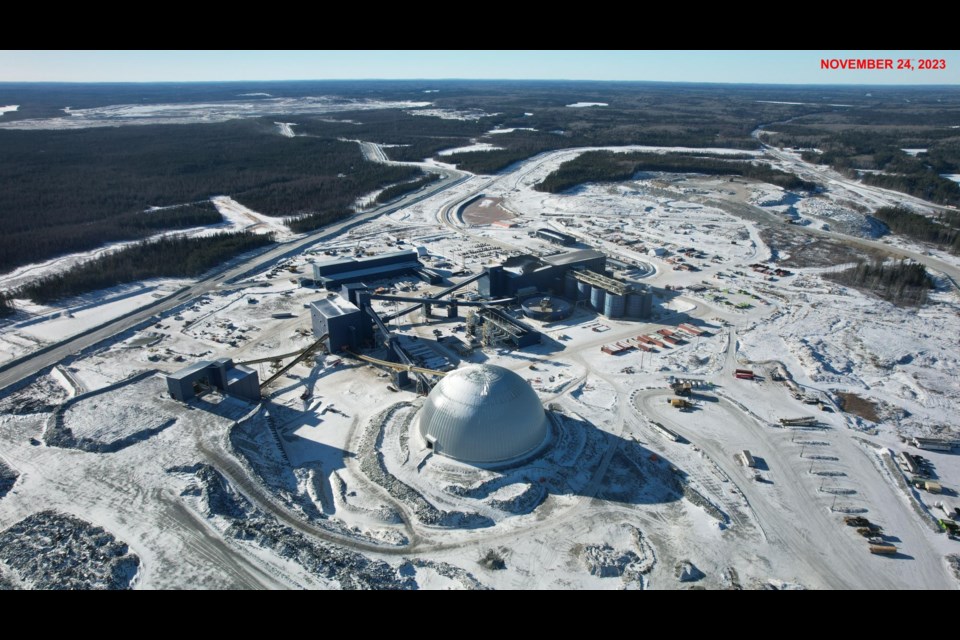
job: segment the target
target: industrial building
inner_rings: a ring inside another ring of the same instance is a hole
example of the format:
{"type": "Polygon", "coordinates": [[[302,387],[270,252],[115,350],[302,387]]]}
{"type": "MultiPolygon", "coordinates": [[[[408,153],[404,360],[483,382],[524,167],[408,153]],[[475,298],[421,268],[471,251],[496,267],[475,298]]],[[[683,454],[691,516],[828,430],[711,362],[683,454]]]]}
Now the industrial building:
{"type": "Polygon", "coordinates": [[[258,376],[255,370],[242,365],[235,365],[231,359],[221,358],[213,361],[201,361],[166,376],[168,392],[175,399],[187,403],[199,394],[211,389],[216,389],[228,395],[259,403],[261,396],[258,376]]]}
{"type": "Polygon", "coordinates": [[[559,294],[572,301],[583,302],[599,313],[611,318],[648,318],[652,311],[652,292],[644,285],[622,281],[606,274],[606,255],[596,250],[578,250],[540,258],[530,255],[513,256],[501,265],[486,268],[484,275],[478,282],[478,291],[482,296],[497,297],[525,295],[530,296],[537,292],[559,294]]]}
{"type": "Polygon", "coordinates": [[[546,440],[549,432],[547,416],[537,395],[525,380],[510,370],[495,365],[474,365],[450,372],[433,388],[423,406],[417,424],[417,430],[424,445],[437,453],[466,463],[482,465],[497,465],[518,460],[535,452],[546,440]]]}
{"type": "Polygon", "coordinates": [[[343,287],[347,297],[332,296],[310,303],[312,329],[315,337],[327,336],[326,345],[330,353],[347,349],[358,350],[372,340],[372,322],[360,308],[348,299],[349,294],[358,291],[355,287],[343,287]]]}
{"type": "Polygon", "coordinates": [[[572,315],[574,308],[570,302],[562,298],[554,296],[536,295],[522,301],[521,306],[525,315],[530,318],[546,322],[551,322],[561,320],[572,315]]]}
{"type": "Polygon", "coordinates": [[[569,246],[574,244],[578,241],[575,237],[549,228],[538,228],[535,232],[536,237],[546,240],[550,242],[564,246],[569,246]]]}
{"type": "Polygon", "coordinates": [[[652,294],[647,286],[622,281],[594,271],[586,270],[572,270],[566,274],[566,289],[574,300],[588,303],[591,308],[609,318],[648,318],[652,311],[652,294]]]}
{"type": "Polygon", "coordinates": [[[482,306],[473,314],[469,316],[466,329],[469,335],[479,340],[485,345],[493,345],[505,343],[517,348],[523,348],[540,344],[542,334],[527,324],[514,318],[504,311],[495,307],[482,306]]]}
{"type": "Polygon", "coordinates": [[[354,283],[365,279],[369,280],[407,275],[413,275],[431,284],[437,284],[443,279],[440,275],[429,269],[420,262],[418,252],[414,250],[404,250],[365,258],[342,257],[327,261],[315,263],[313,267],[314,280],[328,289],[332,289],[346,283],[354,283]]]}
{"type": "Polygon", "coordinates": [[[603,253],[593,250],[577,250],[540,258],[532,255],[513,256],[500,265],[486,268],[483,276],[478,281],[478,291],[481,296],[499,298],[537,292],[561,294],[564,292],[564,277],[570,269],[586,269],[604,272],[606,258],[603,253]]]}

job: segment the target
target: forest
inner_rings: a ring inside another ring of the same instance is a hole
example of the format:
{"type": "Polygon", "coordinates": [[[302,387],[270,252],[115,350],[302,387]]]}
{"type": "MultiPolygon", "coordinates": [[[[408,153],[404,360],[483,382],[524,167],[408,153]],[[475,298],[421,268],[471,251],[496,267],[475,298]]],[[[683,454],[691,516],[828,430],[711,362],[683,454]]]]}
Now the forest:
{"type": "Polygon", "coordinates": [[[228,259],[274,242],[272,236],[247,232],[223,233],[202,237],[166,236],[155,240],[143,241],[85,262],[66,272],[44,277],[9,294],[12,297],[28,298],[41,304],[121,284],[161,277],[186,278],[198,276],[228,259]]]}
{"type": "Polygon", "coordinates": [[[928,217],[899,207],[883,207],[873,213],[873,217],[882,222],[893,232],[904,235],[913,239],[932,243],[949,250],[955,254],[960,254],[960,216],[952,214],[941,217],[939,223],[928,217]]]}
{"type": "Polygon", "coordinates": [[[907,100],[803,116],[770,126],[770,133],[764,132],[764,140],[780,147],[800,149],[802,158],[809,162],[827,164],[850,178],[858,178],[867,184],[898,191],[941,204],[960,205],[960,185],[940,175],[960,173],[960,131],[953,127],[960,121],[960,102],[955,95],[934,95],[913,96],[907,100]]]}
{"type": "Polygon", "coordinates": [[[328,211],[298,215],[286,219],[285,223],[290,229],[296,233],[307,233],[318,229],[329,224],[343,220],[353,215],[353,211],[346,209],[328,211]]]}
{"type": "Polygon", "coordinates": [[[866,184],[902,192],[934,203],[951,204],[960,204],[960,185],[948,179],[942,177],[930,171],[918,170],[908,174],[866,173],[861,176],[861,180],[866,184]]]}
{"type": "MultiPolygon", "coordinates": [[[[814,105],[810,107],[759,101],[772,97],[767,90],[751,88],[729,89],[721,93],[714,87],[623,83],[505,82],[471,83],[441,83],[444,89],[429,98],[439,107],[457,111],[459,116],[439,118],[412,115],[411,111],[362,112],[338,114],[337,118],[304,117],[298,130],[313,135],[355,138],[392,145],[385,150],[392,160],[415,161],[433,157],[438,151],[468,145],[480,139],[500,148],[482,152],[464,152],[442,157],[461,169],[482,174],[493,174],[541,152],[572,147],[641,144],[671,146],[726,147],[753,149],[760,147],[750,132],[766,121],[821,108],[814,105]],[[608,105],[588,108],[571,108],[566,105],[583,101],[594,101],[608,105]],[[496,128],[501,132],[486,135],[496,128]]],[[[781,98],[793,90],[780,89],[777,94],[781,98]]]]}
{"type": "Polygon", "coordinates": [[[143,213],[122,214],[108,220],[100,220],[84,223],[66,223],[48,232],[19,231],[0,235],[0,272],[7,271],[21,265],[58,255],[88,250],[107,243],[134,240],[163,231],[211,225],[222,223],[223,219],[210,201],[180,206],[143,213]]]}
{"type": "MultiPolygon", "coordinates": [[[[117,241],[136,240],[166,230],[219,223],[220,217],[205,201],[223,193],[264,214],[287,217],[293,231],[307,231],[350,216],[355,199],[382,188],[381,202],[425,185],[428,178],[416,167],[378,164],[365,160],[355,140],[383,143],[391,160],[416,161],[436,156],[436,152],[485,140],[501,149],[442,157],[466,170],[491,174],[544,151],[581,146],[642,144],[757,149],[753,131],[766,124],[771,142],[818,149],[817,159],[847,171],[872,168],[914,177],[913,182],[893,186],[953,202],[956,186],[941,179],[939,173],[960,173],[960,137],[952,127],[960,110],[960,94],[952,90],[876,88],[869,94],[845,87],[724,87],[697,84],[416,80],[128,85],[0,84],[0,104],[20,104],[20,110],[3,115],[0,130],[0,271],[117,241]],[[343,111],[324,115],[283,115],[284,121],[296,123],[296,138],[282,137],[271,116],[205,124],[128,126],[67,130],[15,130],[2,128],[3,123],[26,118],[62,117],[64,107],[221,101],[257,102],[253,95],[273,98],[333,96],[347,100],[400,100],[431,103],[429,108],[343,111]],[[927,149],[913,159],[900,150],[909,146],[927,149]],[[606,106],[571,108],[571,104],[595,101],[606,106]]],[[[593,168],[566,165],[542,187],[561,190],[586,179],[616,179],[640,170],[693,171],[752,177],[795,189],[809,186],[794,176],[763,167],[706,157],[681,159],[637,154],[629,167],[606,156],[593,168]]]]}
{"type": "Polygon", "coordinates": [[[427,174],[422,177],[414,181],[402,183],[385,188],[376,198],[376,202],[379,204],[387,203],[397,199],[407,194],[418,190],[440,179],[440,174],[427,174]]]}
{"type": "MultiPolygon", "coordinates": [[[[618,153],[606,151],[594,151],[585,153],[561,165],[536,186],[537,190],[553,193],[558,193],[587,182],[606,182],[628,180],[640,171],[683,173],[698,173],[712,175],[735,175],[771,183],[787,189],[798,189],[813,190],[817,185],[803,180],[793,174],[774,169],[766,164],[757,164],[741,159],[728,160],[715,156],[694,156],[676,153],[661,154],[649,153],[618,153]]],[[[740,159],[745,156],[733,156],[740,159]]]]}
{"type": "Polygon", "coordinates": [[[96,248],[107,242],[143,238],[158,231],[221,222],[218,214],[204,205],[143,214],[149,208],[203,201],[214,195],[229,194],[243,204],[268,215],[285,216],[305,213],[347,212],[356,198],[379,188],[422,176],[419,168],[382,165],[365,161],[356,142],[310,137],[285,138],[277,134],[276,126],[259,118],[214,124],[140,126],[53,131],[0,130],[0,255],[0,271],[70,253],[96,248]]]}
{"type": "Polygon", "coordinates": [[[893,263],[886,263],[881,260],[870,262],[861,262],[849,269],[837,272],[829,272],[822,274],[824,278],[873,294],[898,306],[920,306],[926,302],[928,292],[932,287],[932,283],[923,264],[906,261],[900,261],[893,263]]]}

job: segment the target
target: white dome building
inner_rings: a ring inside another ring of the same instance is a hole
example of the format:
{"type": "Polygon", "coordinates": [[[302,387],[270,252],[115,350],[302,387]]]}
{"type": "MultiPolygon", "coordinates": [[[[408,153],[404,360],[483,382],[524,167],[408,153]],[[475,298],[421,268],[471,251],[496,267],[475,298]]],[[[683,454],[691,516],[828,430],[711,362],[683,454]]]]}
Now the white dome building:
{"type": "Polygon", "coordinates": [[[428,447],[437,453],[467,463],[489,465],[513,460],[533,452],[546,440],[548,433],[548,419],[537,395],[526,381],[510,370],[495,365],[473,365],[450,372],[431,391],[420,413],[418,431],[428,447]]]}

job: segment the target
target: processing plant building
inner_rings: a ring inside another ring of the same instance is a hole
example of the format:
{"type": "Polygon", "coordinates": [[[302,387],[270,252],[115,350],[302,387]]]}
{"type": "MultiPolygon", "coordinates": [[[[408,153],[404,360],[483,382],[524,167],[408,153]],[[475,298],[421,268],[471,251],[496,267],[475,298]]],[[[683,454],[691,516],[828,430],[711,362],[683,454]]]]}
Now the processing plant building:
{"type": "Polygon", "coordinates": [[[531,296],[535,293],[550,293],[562,296],[568,300],[586,304],[598,312],[610,318],[645,318],[650,316],[652,309],[652,294],[647,286],[614,278],[606,273],[606,256],[602,252],[587,249],[573,251],[542,257],[523,255],[511,257],[501,265],[486,268],[484,275],[478,282],[478,290],[481,296],[496,298],[511,296],[531,296]]]}
{"type": "Polygon", "coordinates": [[[334,296],[320,299],[310,303],[311,321],[314,337],[327,336],[327,348],[330,353],[347,349],[358,350],[371,340],[373,331],[372,322],[361,310],[358,306],[345,297],[334,296]]]}
{"type": "Polygon", "coordinates": [[[404,250],[364,258],[342,257],[327,261],[315,263],[313,267],[314,280],[328,289],[333,289],[347,283],[409,275],[417,277],[431,284],[436,284],[443,280],[441,276],[420,262],[418,252],[414,250],[404,250]]]}
{"type": "Polygon", "coordinates": [[[259,402],[261,397],[257,372],[243,365],[235,365],[231,359],[220,358],[213,361],[200,361],[166,376],[168,392],[173,398],[182,402],[188,402],[208,389],[216,389],[226,394],[254,402],[259,402]]]}

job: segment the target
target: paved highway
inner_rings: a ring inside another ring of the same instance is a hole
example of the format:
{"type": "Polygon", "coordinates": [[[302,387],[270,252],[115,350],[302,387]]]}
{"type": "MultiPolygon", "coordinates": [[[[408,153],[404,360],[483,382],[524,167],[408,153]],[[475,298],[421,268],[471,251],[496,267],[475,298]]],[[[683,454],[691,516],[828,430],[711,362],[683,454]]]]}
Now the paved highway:
{"type": "Polygon", "coordinates": [[[354,216],[344,221],[330,225],[299,239],[277,246],[212,273],[207,277],[149,306],[124,317],[109,321],[90,332],[67,339],[41,352],[27,355],[0,366],[0,392],[24,379],[58,363],[65,358],[106,340],[155,316],[214,290],[221,284],[267,268],[286,257],[298,254],[313,244],[341,233],[348,228],[416,203],[457,185],[471,175],[450,169],[421,165],[425,169],[439,173],[443,176],[441,180],[396,202],[354,216]]]}

